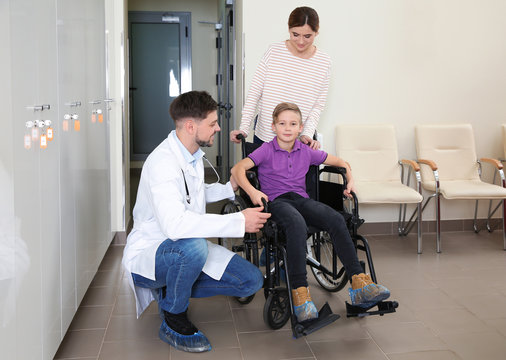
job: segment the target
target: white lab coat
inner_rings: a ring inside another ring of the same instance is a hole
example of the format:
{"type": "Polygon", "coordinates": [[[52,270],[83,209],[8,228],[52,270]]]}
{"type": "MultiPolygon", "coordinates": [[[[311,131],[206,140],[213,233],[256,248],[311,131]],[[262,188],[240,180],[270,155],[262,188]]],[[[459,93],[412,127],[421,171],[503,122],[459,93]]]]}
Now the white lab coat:
{"type": "MultiPolygon", "coordinates": [[[[204,184],[204,167],[202,158],[198,161],[195,168],[186,161],[177,142],[176,132],[172,131],[168,136],[148,157],[143,166],[135,206],[133,211],[134,225],[127,239],[122,262],[129,276],[130,284],[136,296],[137,316],[139,316],[154,299],[150,290],[134,286],[131,273],[135,273],[150,279],[155,279],[155,257],[158,246],[167,239],[175,241],[186,238],[239,237],[243,236],[245,231],[245,219],[241,212],[226,215],[206,214],[206,202],[212,202],[235,197],[231,184],[204,184]],[[186,199],[185,183],[181,170],[184,171],[190,197],[190,204],[186,199]]],[[[221,246],[208,242],[208,256],[203,271],[212,278],[219,280],[234,253],[221,246]]]]}

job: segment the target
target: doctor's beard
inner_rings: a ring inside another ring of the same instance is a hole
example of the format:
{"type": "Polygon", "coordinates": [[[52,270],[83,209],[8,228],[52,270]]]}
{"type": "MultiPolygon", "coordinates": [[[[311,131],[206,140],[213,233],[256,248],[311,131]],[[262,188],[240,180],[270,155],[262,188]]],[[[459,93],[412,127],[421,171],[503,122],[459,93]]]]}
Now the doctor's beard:
{"type": "Polygon", "coordinates": [[[196,139],[196,143],[201,147],[211,147],[213,145],[214,135],[217,133],[213,134],[211,138],[210,139],[206,141],[207,140],[196,139]]]}
{"type": "Polygon", "coordinates": [[[208,141],[200,140],[196,140],[197,144],[201,147],[210,147],[212,146],[212,142],[208,141]]]}

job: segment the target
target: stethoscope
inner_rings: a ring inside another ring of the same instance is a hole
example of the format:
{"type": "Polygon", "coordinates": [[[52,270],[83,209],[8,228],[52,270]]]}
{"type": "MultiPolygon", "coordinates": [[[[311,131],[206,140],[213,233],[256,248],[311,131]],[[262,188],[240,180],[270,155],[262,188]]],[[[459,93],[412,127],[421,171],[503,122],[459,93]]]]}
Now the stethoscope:
{"type": "MultiPolygon", "coordinates": [[[[181,169],[185,185],[186,196],[186,200],[189,205],[191,201],[191,196],[190,196],[188,187],[187,183],[183,169],[181,169]]],[[[217,181],[214,183],[213,184],[219,183],[220,181],[220,177],[217,171],[216,170],[207,158],[206,156],[203,156],[203,159],[206,160],[209,165],[210,165],[217,177],[217,181]]]]}

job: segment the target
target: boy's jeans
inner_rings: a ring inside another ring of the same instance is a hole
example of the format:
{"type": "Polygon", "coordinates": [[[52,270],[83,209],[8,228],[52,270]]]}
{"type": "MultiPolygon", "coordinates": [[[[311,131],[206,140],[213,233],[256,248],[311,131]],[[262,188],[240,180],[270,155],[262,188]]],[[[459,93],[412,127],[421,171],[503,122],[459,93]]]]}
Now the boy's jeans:
{"type": "Polygon", "coordinates": [[[187,309],[190,297],[208,297],[216,295],[223,295],[245,297],[255,293],[263,286],[263,276],[258,268],[238,255],[234,255],[228,265],[222,277],[219,281],[212,278],[202,272],[207,256],[207,243],[205,239],[199,238],[175,240],[166,239],[159,247],[156,254],[155,267],[155,281],[146,278],[132,272],[133,281],[136,286],[155,290],[154,293],[158,293],[157,301],[162,309],[173,314],[181,313],[187,309]]]}

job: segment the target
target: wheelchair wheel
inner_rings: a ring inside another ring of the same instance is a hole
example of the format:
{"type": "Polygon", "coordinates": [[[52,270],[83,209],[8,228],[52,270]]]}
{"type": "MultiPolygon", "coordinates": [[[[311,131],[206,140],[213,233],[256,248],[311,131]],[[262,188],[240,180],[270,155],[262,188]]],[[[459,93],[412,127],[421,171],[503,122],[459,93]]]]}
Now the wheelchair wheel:
{"type": "MultiPolygon", "coordinates": [[[[232,201],[227,201],[223,206],[220,213],[223,215],[239,212],[247,208],[245,201],[240,196],[236,196],[236,199],[232,201]]],[[[218,244],[227,248],[232,251],[237,252],[237,247],[243,244],[243,238],[218,238],[218,244]]]]}
{"type": "Polygon", "coordinates": [[[337,255],[333,250],[333,245],[330,236],[327,232],[320,232],[319,240],[315,234],[311,238],[311,246],[308,246],[308,255],[315,259],[324,267],[330,271],[333,269],[333,259],[335,256],[337,263],[337,278],[333,280],[333,277],[314,267],[310,266],[312,272],[315,278],[322,288],[330,292],[336,292],[344,288],[349,280],[343,266],[337,257],[337,255]]]}
{"type": "Polygon", "coordinates": [[[265,322],[270,328],[275,330],[280,328],[284,326],[289,319],[291,314],[290,304],[288,292],[287,288],[274,288],[270,293],[267,298],[265,305],[264,304],[263,317],[265,322]]]}
{"type": "MultiPolygon", "coordinates": [[[[251,262],[250,256],[247,255],[245,251],[244,238],[218,238],[218,244],[225,247],[241,256],[251,262]]],[[[234,213],[241,211],[247,208],[245,201],[240,196],[236,196],[236,200],[226,202],[222,208],[221,213],[222,215],[234,213]]],[[[247,304],[251,302],[256,294],[254,294],[247,297],[234,297],[239,303],[243,304],[247,304]]]]}

